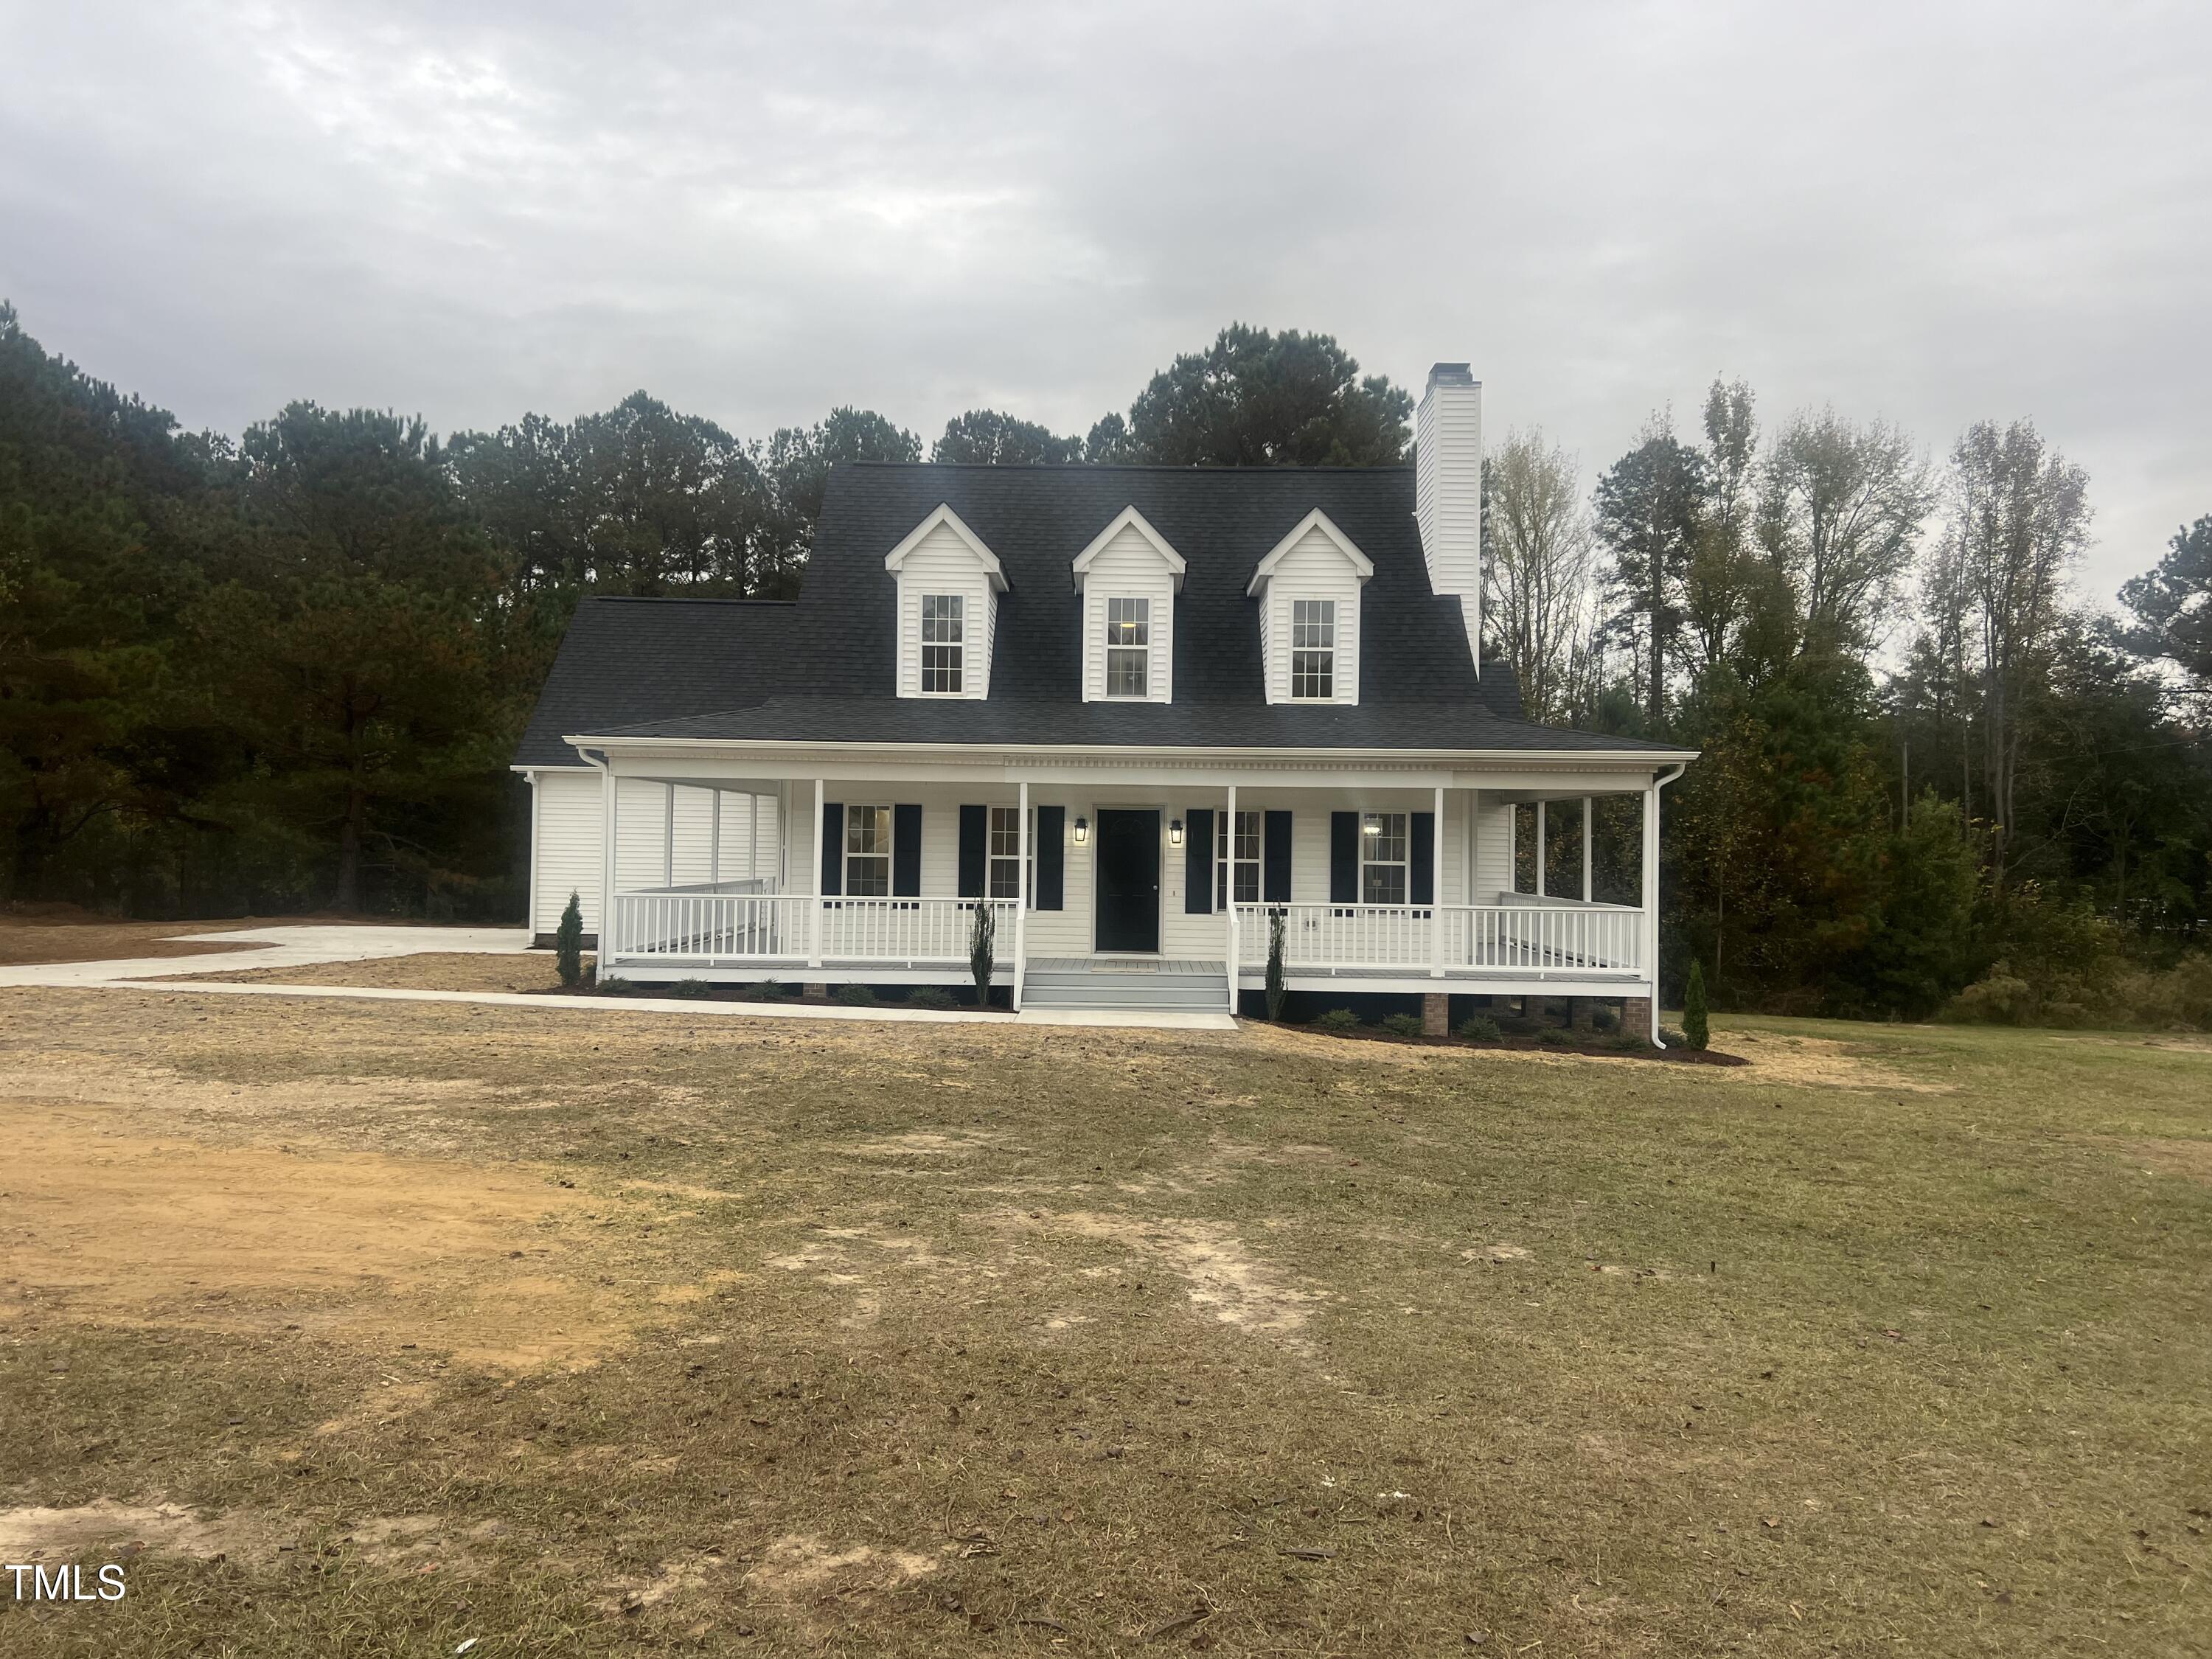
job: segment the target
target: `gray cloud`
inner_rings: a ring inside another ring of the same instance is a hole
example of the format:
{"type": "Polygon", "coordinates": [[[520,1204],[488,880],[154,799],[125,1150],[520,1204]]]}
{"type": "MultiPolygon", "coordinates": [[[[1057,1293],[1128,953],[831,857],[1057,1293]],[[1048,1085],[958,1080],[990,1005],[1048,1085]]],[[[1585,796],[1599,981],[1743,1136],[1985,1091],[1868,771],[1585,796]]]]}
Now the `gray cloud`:
{"type": "Polygon", "coordinates": [[[295,397],[420,410],[441,429],[602,407],[638,386],[749,433],[861,401],[930,434],[957,409],[989,403],[1076,431],[1230,319],[1333,331],[1368,365],[1415,386],[1433,358],[1473,359],[1495,424],[1541,424],[1597,467],[1662,404],[1689,422],[1714,372],[1750,378],[1769,418],[1818,402],[1900,421],[1940,453],[1967,420],[2027,414],[2093,474],[2100,541],[2083,586],[2098,594],[2153,559],[2179,521],[2212,509],[2212,122],[2204,121],[2212,15],[2200,6],[2054,4],[1232,6],[417,4],[42,6],[8,0],[0,57],[0,286],[47,344],[199,424],[234,431],[295,397]]]}

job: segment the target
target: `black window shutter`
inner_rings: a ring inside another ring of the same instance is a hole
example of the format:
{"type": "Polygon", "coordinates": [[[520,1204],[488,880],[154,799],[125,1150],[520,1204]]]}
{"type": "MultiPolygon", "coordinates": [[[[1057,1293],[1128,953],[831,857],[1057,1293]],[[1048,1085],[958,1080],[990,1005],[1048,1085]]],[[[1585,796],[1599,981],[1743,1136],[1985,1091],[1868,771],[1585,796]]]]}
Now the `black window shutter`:
{"type": "Polygon", "coordinates": [[[958,890],[960,896],[980,897],[985,895],[987,882],[988,808],[980,805],[963,805],[959,810],[958,890]]]}
{"type": "Polygon", "coordinates": [[[1185,846],[1185,913],[1195,915],[1212,913],[1215,884],[1212,877],[1215,851],[1214,814],[1212,809],[1188,809],[1185,815],[1188,831],[1185,846]]]}
{"type": "Polygon", "coordinates": [[[1331,816],[1330,900],[1333,904],[1349,904],[1359,902],[1359,850],[1360,814],[1351,811],[1334,811],[1331,816]]]}
{"type": "Polygon", "coordinates": [[[1434,884],[1434,866],[1436,820],[1434,813],[1415,813],[1411,815],[1409,850],[1410,870],[1408,888],[1411,902],[1415,905],[1431,905],[1437,902],[1434,884]]]}
{"type": "Polygon", "coordinates": [[[842,858],[845,826],[843,805],[825,802],[822,823],[821,868],[821,893],[834,896],[842,893],[842,858]]]}
{"type": "Polygon", "coordinates": [[[918,803],[894,806],[892,875],[891,894],[897,896],[920,896],[921,889],[922,808],[918,803]]]}
{"type": "Polygon", "coordinates": [[[1060,911],[1064,907],[1064,832],[1065,806],[1040,805],[1036,808],[1036,890],[1035,908],[1040,910],[1060,911]]]}
{"type": "Polygon", "coordinates": [[[1291,811],[1271,810],[1264,814],[1262,896],[1266,902],[1288,902],[1291,900],[1292,816],[1291,811]]]}

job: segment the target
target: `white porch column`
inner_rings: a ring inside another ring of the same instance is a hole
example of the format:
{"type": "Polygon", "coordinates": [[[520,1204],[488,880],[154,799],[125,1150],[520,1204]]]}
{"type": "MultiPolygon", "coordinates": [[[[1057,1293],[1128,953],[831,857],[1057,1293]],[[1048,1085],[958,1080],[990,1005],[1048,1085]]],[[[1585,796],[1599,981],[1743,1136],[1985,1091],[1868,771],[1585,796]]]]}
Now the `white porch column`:
{"type": "Polygon", "coordinates": [[[720,883],[721,831],[724,791],[718,787],[712,791],[710,821],[710,849],[709,872],[710,884],[718,888],[720,883]]]}
{"type": "Polygon", "coordinates": [[[1518,803],[1509,801],[1505,819],[1505,865],[1508,881],[1507,891],[1518,894],[1517,852],[1518,803]]]}
{"type": "Polygon", "coordinates": [[[663,884],[665,887],[673,885],[673,850],[675,820],[675,784],[664,785],[665,815],[663,843],[664,859],[663,884]]]}
{"type": "Polygon", "coordinates": [[[1593,828],[1593,798],[1587,795],[1582,799],[1582,900],[1587,904],[1594,900],[1592,831],[1593,828]]]}
{"type": "Polygon", "coordinates": [[[1535,804],[1534,864],[1534,894],[1540,898],[1546,895],[1546,866],[1547,860],[1547,802],[1540,799],[1535,804]]]}
{"type": "MultiPolygon", "coordinates": [[[[1224,885],[1226,920],[1226,975],[1228,984],[1228,1010],[1232,1018],[1237,1014],[1239,1000],[1240,940],[1237,902],[1236,861],[1237,854],[1237,786],[1231,781],[1227,787],[1225,815],[1222,839],[1217,840],[1216,854],[1224,847],[1228,855],[1224,885]]],[[[1209,858],[1209,879],[1222,880],[1212,874],[1214,860],[1209,858]]],[[[1262,846],[1262,895],[1264,898],[1264,840],[1262,846]]]]}
{"type": "Polygon", "coordinates": [[[1031,900],[1030,864],[1029,785],[1025,779],[1018,787],[1018,881],[1013,975],[1010,993],[1010,1006],[1018,1013],[1021,1006],[1023,981],[1025,970],[1025,921],[1031,900]]]}
{"type": "Polygon", "coordinates": [[[1643,800],[1643,846],[1640,878],[1641,929],[1643,935],[1643,967],[1651,984],[1651,1042],[1659,1042],[1658,946],[1657,902],[1658,896],[1659,820],[1659,787],[1656,777],[1647,784],[1643,800]]]}
{"type": "Polygon", "coordinates": [[[1445,827],[1445,790],[1440,786],[1435,787],[1432,831],[1431,915],[1431,977],[1441,978],[1444,975],[1443,957],[1444,914],[1443,906],[1443,850],[1445,827]]]}
{"type": "Polygon", "coordinates": [[[599,763],[602,783],[602,828],[603,852],[597,949],[598,978],[606,978],[606,965],[614,951],[616,936],[615,915],[616,840],[617,833],[617,784],[611,761],[603,757],[599,763]]]}
{"type": "Polygon", "coordinates": [[[761,798],[757,794],[748,794],[748,846],[746,874],[749,879],[757,878],[759,873],[757,866],[757,848],[761,798]]]}
{"type": "Polygon", "coordinates": [[[826,869],[823,862],[824,857],[826,782],[818,777],[814,785],[814,880],[811,890],[815,899],[809,909],[812,919],[809,929],[809,966],[818,969],[822,964],[824,924],[823,896],[826,886],[826,869]]]}

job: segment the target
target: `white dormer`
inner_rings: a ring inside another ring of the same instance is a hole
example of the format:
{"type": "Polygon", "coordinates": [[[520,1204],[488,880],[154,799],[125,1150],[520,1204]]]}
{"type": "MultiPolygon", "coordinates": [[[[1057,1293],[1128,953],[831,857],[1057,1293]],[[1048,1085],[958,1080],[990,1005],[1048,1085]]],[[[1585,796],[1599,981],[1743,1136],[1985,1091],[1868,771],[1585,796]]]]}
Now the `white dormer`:
{"type": "Polygon", "coordinates": [[[1358,704],[1359,693],[1360,616],[1363,586],[1374,573],[1372,562],[1322,512],[1316,508],[1260,562],[1247,591],[1261,601],[1261,627],[1267,701],[1270,703],[1358,704]]]}
{"type": "Polygon", "coordinates": [[[1187,562],[1133,506],[1117,515],[1073,562],[1072,573],[1081,599],[1083,636],[1083,700],[1171,702],[1175,600],[1183,584],[1187,562]]]}
{"type": "Polygon", "coordinates": [[[887,555],[884,562],[896,581],[897,665],[897,696],[981,699],[988,696],[998,596],[1009,587],[997,556],[948,505],[940,505],[887,555]]]}

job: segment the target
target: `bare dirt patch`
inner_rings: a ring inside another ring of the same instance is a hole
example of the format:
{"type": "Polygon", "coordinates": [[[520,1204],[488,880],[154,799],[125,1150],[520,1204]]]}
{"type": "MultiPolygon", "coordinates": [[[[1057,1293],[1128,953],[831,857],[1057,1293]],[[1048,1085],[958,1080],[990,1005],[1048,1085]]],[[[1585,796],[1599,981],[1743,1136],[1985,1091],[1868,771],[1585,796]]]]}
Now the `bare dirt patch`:
{"type": "Polygon", "coordinates": [[[96,1115],[18,1100],[0,1100],[0,1129],[15,1155],[0,1210],[12,1284],[0,1304],[0,1327],[36,1313],[108,1323],[155,1322],[217,1329],[281,1327],[444,1348],[471,1362],[512,1369],[582,1361],[604,1351],[623,1332],[574,1275],[579,1249],[553,1224],[586,1202],[531,1168],[494,1169],[362,1153],[313,1157],[107,1131],[96,1115]]]}
{"type": "Polygon", "coordinates": [[[156,976],[166,982],[216,981],[354,988],[526,993],[550,990],[560,985],[555,960],[550,952],[522,954],[482,952],[424,952],[366,960],[156,976]]]}
{"type": "Polygon", "coordinates": [[[0,967],[108,960],[165,957],[267,948],[262,942],[179,938],[176,936],[281,925],[250,919],[190,922],[143,922],[108,921],[70,909],[58,915],[0,913],[0,967]]]}
{"type": "Polygon", "coordinates": [[[1014,1224],[1113,1242],[1143,1255],[1164,1261],[1187,1282],[1186,1294],[1193,1305],[1214,1320],[1253,1334],[1271,1338],[1303,1351],[1309,1346],[1304,1334],[1310,1306],[1322,1299],[1322,1294],[1285,1283],[1277,1271],[1251,1254],[1226,1224],[1204,1220],[1170,1220],[1077,1212],[1031,1218],[1026,1216],[1009,1218],[1014,1224]]]}
{"type": "Polygon", "coordinates": [[[1750,1030],[1730,1030],[1725,1039],[1730,1049],[1750,1062],[1747,1067],[1715,1071],[1710,1075],[1755,1083],[1772,1083],[1936,1094],[1954,1092],[1954,1085],[1922,1080],[1851,1051],[1850,1046],[1841,1041],[1750,1030]]]}
{"type": "Polygon", "coordinates": [[[235,1513],[211,1519],[184,1506],[166,1503],[127,1504],[103,1497],[84,1504],[64,1508],[25,1507],[0,1510],[0,1559],[15,1562],[56,1559],[102,1546],[138,1547],[145,1550],[203,1559],[260,1554],[271,1547],[268,1528],[250,1516],[235,1513]]]}
{"type": "Polygon", "coordinates": [[[863,1545],[831,1546],[817,1534],[786,1534],[769,1542],[747,1577],[750,1586],[766,1597],[792,1601],[893,1589],[935,1571],[940,1564],[936,1559],[919,1552],[863,1545]]]}

